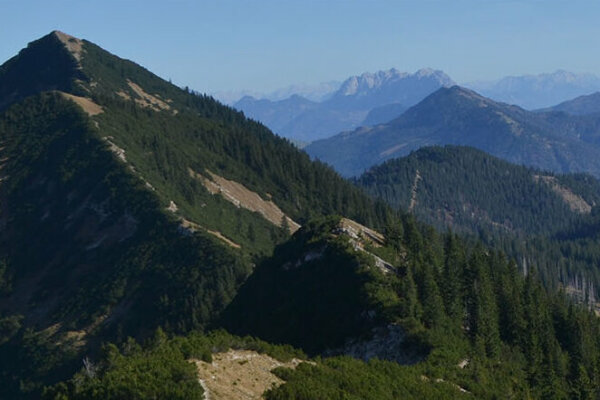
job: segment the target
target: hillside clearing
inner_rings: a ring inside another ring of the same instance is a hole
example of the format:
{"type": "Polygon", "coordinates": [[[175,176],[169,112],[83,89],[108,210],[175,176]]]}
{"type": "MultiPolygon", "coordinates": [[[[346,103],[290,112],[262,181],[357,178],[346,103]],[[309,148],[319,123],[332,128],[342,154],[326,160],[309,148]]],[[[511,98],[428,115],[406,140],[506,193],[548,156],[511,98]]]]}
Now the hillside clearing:
{"type": "Polygon", "coordinates": [[[225,353],[214,354],[212,363],[194,360],[198,368],[199,381],[205,390],[205,399],[216,400],[244,400],[261,399],[264,392],[271,387],[280,385],[284,382],[271,372],[274,368],[281,367],[294,368],[302,361],[294,359],[286,363],[281,362],[267,355],[247,350],[231,350],[225,353]]]}

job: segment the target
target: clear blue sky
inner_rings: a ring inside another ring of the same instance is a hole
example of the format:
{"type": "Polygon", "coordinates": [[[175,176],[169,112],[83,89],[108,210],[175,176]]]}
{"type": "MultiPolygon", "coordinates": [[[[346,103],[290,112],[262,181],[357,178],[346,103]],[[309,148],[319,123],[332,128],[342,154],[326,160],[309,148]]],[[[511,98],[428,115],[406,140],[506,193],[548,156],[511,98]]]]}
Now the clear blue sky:
{"type": "Polygon", "coordinates": [[[53,1],[0,0],[0,63],[14,55],[29,42],[56,29],[91,41],[120,56],[136,61],[164,78],[171,78],[174,83],[204,92],[247,89],[264,92],[294,83],[316,83],[331,80],[340,80],[350,75],[395,67],[401,70],[413,71],[423,67],[442,69],[458,82],[499,78],[505,75],[546,72],[562,69],[600,74],[600,1],[557,0],[525,1],[450,0],[436,1],[328,1],[298,0],[210,1],[102,0],[53,1]]]}

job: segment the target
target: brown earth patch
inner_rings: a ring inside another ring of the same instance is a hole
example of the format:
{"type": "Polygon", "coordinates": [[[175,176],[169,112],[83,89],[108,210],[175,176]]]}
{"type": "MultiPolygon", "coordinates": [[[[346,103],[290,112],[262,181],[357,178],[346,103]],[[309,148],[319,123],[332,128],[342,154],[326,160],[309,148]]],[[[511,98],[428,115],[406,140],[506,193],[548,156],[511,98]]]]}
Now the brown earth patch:
{"type": "Polygon", "coordinates": [[[58,91],[64,97],[75,102],[79,106],[90,116],[94,116],[100,114],[104,111],[102,107],[95,103],[91,99],[84,97],[76,96],[71,94],[58,91]]]}
{"type": "Polygon", "coordinates": [[[562,199],[569,207],[573,212],[584,214],[589,214],[593,206],[589,204],[581,197],[572,192],[570,189],[560,185],[556,177],[552,176],[534,175],[533,177],[536,182],[541,181],[550,186],[553,191],[562,198],[562,199]]]}
{"type": "Polygon", "coordinates": [[[266,390],[280,385],[284,382],[270,371],[278,367],[295,368],[303,361],[295,359],[287,363],[281,362],[267,355],[245,350],[231,350],[226,353],[214,354],[212,363],[194,360],[197,366],[200,382],[205,390],[205,399],[216,400],[246,400],[261,399],[266,390]]]}
{"type": "Polygon", "coordinates": [[[64,44],[67,49],[74,57],[78,63],[82,60],[81,59],[83,48],[83,42],[79,39],[72,36],[59,31],[54,31],[54,33],[59,40],[64,44]]]}
{"type": "MultiPolygon", "coordinates": [[[[140,86],[128,79],[127,81],[129,86],[133,91],[139,98],[136,98],[135,101],[139,106],[150,108],[155,111],[170,110],[170,105],[156,96],[151,95],[144,91],[140,86]]],[[[122,97],[123,97],[123,92],[116,93],[122,97]]]]}
{"type": "Polygon", "coordinates": [[[297,231],[301,226],[285,214],[275,203],[270,200],[265,200],[258,194],[250,190],[240,183],[226,179],[208,170],[205,171],[210,175],[211,179],[197,173],[191,169],[188,169],[190,176],[200,180],[208,191],[214,195],[219,194],[232,203],[237,206],[251,211],[260,213],[265,219],[277,226],[282,227],[285,220],[292,234],[297,231]]]}
{"type": "Polygon", "coordinates": [[[403,144],[399,144],[387,149],[380,153],[380,156],[387,156],[394,153],[398,151],[407,145],[407,143],[401,143],[403,144]]]}

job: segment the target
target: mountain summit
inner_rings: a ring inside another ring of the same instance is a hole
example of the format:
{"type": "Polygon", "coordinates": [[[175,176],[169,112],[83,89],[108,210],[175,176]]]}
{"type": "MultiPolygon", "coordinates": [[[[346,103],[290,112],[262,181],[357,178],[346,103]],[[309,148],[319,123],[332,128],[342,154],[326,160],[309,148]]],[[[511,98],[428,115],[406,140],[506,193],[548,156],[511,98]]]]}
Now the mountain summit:
{"type": "Polygon", "coordinates": [[[421,69],[411,74],[393,68],[389,70],[379,71],[375,73],[364,73],[359,76],[353,76],[344,81],[339,89],[329,101],[333,103],[343,98],[352,97],[356,99],[361,98],[369,98],[372,106],[379,106],[391,103],[400,103],[410,106],[415,104],[433,90],[443,87],[451,86],[455,83],[442,71],[427,68],[421,69]]]}
{"type": "Polygon", "coordinates": [[[251,271],[256,259],[270,254],[277,243],[285,240],[312,216],[336,213],[364,222],[380,220],[370,200],[358,189],[265,128],[211,98],[180,89],[132,62],[117,57],[91,43],[56,31],[32,43],[0,67],[0,205],[0,359],[0,398],[13,398],[20,385],[39,389],[39,371],[72,371],[80,352],[106,339],[119,340],[126,336],[147,337],[158,325],[174,333],[206,328],[229,302],[251,271]],[[40,353],[37,345],[28,349],[24,341],[42,341],[52,354],[40,353]],[[18,358],[11,352],[19,347],[18,358]]]}
{"type": "Polygon", "coordinates": [[[243,111],[249,116],[263,122],[277,133],[283,136],[304,141],[310,141],[332,135],[341,131],[355,128],[366,120],[371,124],[383,123],[400,115],[402,111],[415,104],[439,88],[454,85],[453,81],[443,72],[430,69],[422,69],[412,74],[393,69],[371,73],[366,73],[346,79],[338,90],[327,100],[320,102],[311,102],[299,96],[293,96],[288,99],[278,101],[262,100],[246,97],[237,102],[234,106],[243,111]]]}

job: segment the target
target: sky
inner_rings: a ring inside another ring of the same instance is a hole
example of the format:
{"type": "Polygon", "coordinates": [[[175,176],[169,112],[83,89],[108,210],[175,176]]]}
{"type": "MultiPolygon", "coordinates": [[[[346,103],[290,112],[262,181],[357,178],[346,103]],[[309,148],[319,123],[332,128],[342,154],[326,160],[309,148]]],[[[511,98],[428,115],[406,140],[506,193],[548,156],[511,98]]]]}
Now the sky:
{"type": "Polygon", "coordinates": [[[215,1],[93,0],[62,1],[0,0],[0,64],[14,55],[28,43],[56,29],[93,42],[121,57],[131,59],[173,83],[207,93],[247,90],[264,93],[293,84],[314,84],[394,67],[410,73],[424,66],[443,70],[459,83],[495,79],[508,75],[535,74],[559,69],[600,74],[600,1],[560,0],[520,1],[465,0],[368,1],[264,0],[215,1]]]}

